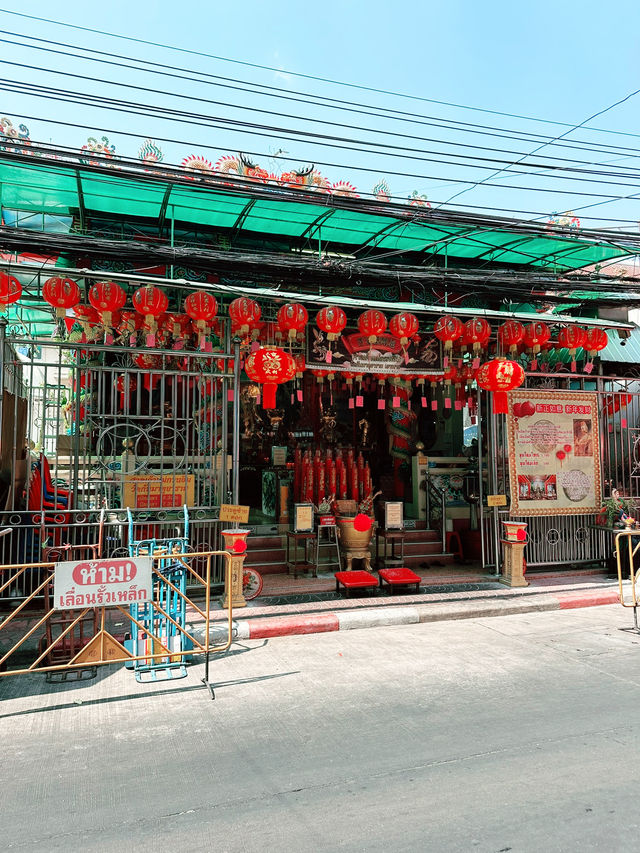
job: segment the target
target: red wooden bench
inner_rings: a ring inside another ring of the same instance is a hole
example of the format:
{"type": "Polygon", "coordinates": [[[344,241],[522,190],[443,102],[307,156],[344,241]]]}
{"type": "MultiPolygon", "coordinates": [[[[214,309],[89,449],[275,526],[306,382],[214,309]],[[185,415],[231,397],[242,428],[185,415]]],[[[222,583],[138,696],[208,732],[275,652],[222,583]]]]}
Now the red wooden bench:
{"type": "Polygon", "coordinates": [[[344,587],[347,597],[352,589],[357,589],[378,588],[378,579],[373,576],[368,572],[363,570],[356,570],[352,571],[341,571],[335,573],[336,585],[336,592],[340,592],[340,586],[344,587]]]}
{"type": "Polygon", "coordinates": [[[396,587],[415,585],[415,591],[418,592],[421,581],[421,577],[417,574],[408,568],[403,567],[399,568],[381,569],[378,571],[381,581],[381,588],[387,585],[392,593],[394,592],[396,587]]]}

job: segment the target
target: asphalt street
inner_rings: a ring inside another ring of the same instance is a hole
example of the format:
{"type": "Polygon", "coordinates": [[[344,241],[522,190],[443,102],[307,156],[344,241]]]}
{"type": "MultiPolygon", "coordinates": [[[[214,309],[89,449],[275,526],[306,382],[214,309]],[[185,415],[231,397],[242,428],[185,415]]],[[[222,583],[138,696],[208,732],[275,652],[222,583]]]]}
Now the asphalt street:
{"type": "Polygon", "coordinates": [[[185,680],[142,686],[124,668],[104,667],[95,680],[71,685],[46,685],[43,674],[0,678],[2,850],[15,851],[267,851],[487,851],[629,851],[639,849],[640,636],[621,629],[632,624],[628,610],[608,607],[350,631],[238,643],[211,667],[217,686],[215,702],[201,684],[202,666],[194,664],[185,680]]]}

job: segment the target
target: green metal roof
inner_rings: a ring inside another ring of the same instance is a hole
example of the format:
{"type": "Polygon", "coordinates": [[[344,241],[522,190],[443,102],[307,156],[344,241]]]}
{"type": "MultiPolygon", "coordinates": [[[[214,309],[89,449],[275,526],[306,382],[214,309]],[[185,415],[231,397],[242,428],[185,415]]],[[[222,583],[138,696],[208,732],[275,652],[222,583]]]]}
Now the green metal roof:
{"type": "Polygon", "coordinates": [[[128,174],[123,170],[97,172],[87,168],[33,158],[33,162],[16,161],[6,156],[0,158],[0,201],[2,208],[39,213],[138,217],[213,227],[242,233],[304,240],[319,241],[323,247],[336,243],[352,252],[375,250],[392,253],[419,253],[426,257],[443,256],[454,265],[456,260],[524,266],[553,271],[567,271],[635,253],[634,247],[541,231],[529,234],[513,229],[446,221],[446,212],[407,207],[389,206],[389,215],[358,209],[358,199],[345,208],[344,198],[338,205],[333,197],[302,190],[284,193],[279,188],[259,187],[259,193],[248,187],[227,189],[221,186],[222,175],[209,175],[218,182],[208,186],[200,176],[185,172],[180,175],[180,184],[159,172],[142,177],[139,169],[128,174]]]}

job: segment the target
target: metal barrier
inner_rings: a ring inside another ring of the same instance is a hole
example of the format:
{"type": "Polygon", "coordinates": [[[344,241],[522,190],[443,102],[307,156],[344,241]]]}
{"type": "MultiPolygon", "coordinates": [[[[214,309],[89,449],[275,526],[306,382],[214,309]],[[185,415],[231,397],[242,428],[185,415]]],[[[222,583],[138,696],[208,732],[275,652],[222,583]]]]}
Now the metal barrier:
{"type": "Polygon", "coordinates": [[[620,531],[615,537],[615,548],[618,577],[620,602],[623,607],[633,607],[634,629],[640,633],[637,614],[638,602],[636,583],[640,576],[640,572],[635,572],[634,557],[640,550],[640,531],[628,529],[620,531]],[[623,569],[620,544],[623,539],[627,540],[623,552],[628,563],[629,573],[629,578],[631,582],[631,601],[625,600],[623,585],[623,569]],[[635,537],[636,542],[632,541],[635,537]]]}
{"type": "MultiPolygon", "coordinates": [[[[151,561],[154,577],[181,598],[204,620],[204,639],[200,641],[166,612],[159,599],[158,584],[154,583],[150,606],[188,640],[192,648],[179,650],[171,649],[145,625],[136,619],[123,599],[102,604],[91,601],[90,606],[84,606],[85,600],[78,604],[79,597],[73,602],[74,610],[60,607],[60,603],[71,604],[70,600],[56,601],[53,594],[56,572],[62,564],[50,562],[0,566],[0,596],[6,587],[29,571],[36,570],[39,580],[32,592],[0,623],[0,640],[9,633],[9,626],[18,624],[16,618],[28,616],[28,606],[43,596],[46,604],[32,617],[37,621],[16,638],[10,648],[0,656],[0,676],[17,675],[37,672],[50,673],[91,668],[106,664],[127,663],[146,660],[169,661],[199,652],[205,655],[203,682],[214,696],[214,690],[209,678],[210,655],[226,651],[232,643],[232,594],[227,595],[227,639],[223,645],[210,646],[211,567],[213,557],[223,557],[225,564],[225,586],[230,593],[232,556],[227,550],[175,554],[175,561],[187,569],[194,583],[203,588],[205,599],[204,610],[180,590],[161,571],[162,556],[144,558],[151,561]],[[148,635],[151,648],[142,654],[131,654],[118,639],[107,630],[107,614],[111,611],[116,612],[148,635]],[[26,641],[42,628],[46,633],[34,653],[35,657],[29,664],[10,669],[5,668],[11,657],[23,647],[26,641]],[[76,652],[71,639],[76,628],[86,623],[89,614],[94,614],[96,628],[76,652]],[[52,657],[66,648],[71,649],[70,660],[52,665],[52,657]],[[55,637],[47,627],[57,612],[60,631],[55,637]],[[204,574],[200,574],[190,565],[196,561],[205,565],[204,574]]],[[[104,573],[115,569],[114,563],[121,563],[127,560],[98,560],[85,563],[88,571],[104,573]]]]}

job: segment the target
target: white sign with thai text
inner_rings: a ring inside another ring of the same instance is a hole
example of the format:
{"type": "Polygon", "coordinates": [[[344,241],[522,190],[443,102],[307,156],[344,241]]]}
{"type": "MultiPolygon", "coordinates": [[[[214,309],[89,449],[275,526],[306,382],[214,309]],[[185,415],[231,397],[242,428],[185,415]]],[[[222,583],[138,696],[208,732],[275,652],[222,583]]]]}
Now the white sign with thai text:
{"type": "Polygon", "coordinates": [[[120,557],[109,559],[73,561],[56,563],[54,577],[54,609],[80,609],[88,607],[127,605],[152,600],[153,594],[152,571],[152,559],[148,557],[120,557]]]}

